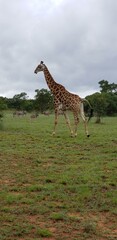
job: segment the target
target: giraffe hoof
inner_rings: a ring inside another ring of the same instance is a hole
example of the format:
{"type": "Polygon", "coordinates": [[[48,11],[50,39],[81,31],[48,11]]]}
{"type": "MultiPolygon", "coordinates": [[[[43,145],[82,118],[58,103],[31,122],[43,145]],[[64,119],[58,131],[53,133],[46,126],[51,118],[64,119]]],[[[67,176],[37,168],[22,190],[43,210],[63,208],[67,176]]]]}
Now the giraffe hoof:
{"type": "Polygon", "coordinates": [[[71,137],[74,137],[74,134],[71,130],[71,137]]]}
{"type": "Polygon", "coordinates": [[[55,136],[55,132],[54,133],[53,131],[52,136],[55,136]]]}
{"type": "Polygon", "coordinates": [[[90,137],[89,133],[87,136],[88,137],[90,137]]]}

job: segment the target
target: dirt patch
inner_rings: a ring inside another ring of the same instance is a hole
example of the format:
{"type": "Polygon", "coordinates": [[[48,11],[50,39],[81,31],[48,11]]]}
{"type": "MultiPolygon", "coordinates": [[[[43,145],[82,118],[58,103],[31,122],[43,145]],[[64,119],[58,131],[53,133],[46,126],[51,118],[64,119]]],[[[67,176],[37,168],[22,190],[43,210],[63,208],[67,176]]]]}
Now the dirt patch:
{"type": "MultiPolygon", "coordinates": [[[[92,225],[95,224],[96,228],[95,230],[102,235],[104,236],[102,237],[116,237],[117,235],[117,228],[116,230],[117,222],[117,218],[116,220],[115,215],[113,215],[107,212],[95,213],[83,213],[77,212],[79,213],[70,213],[67,215],[71,218],[73,218],[80,221],[82,225],[88,224],[91,223],[92,225]]],[[[100,240],[106,239],[104,238],[100,238],[100,240]]]]}
{"type": "Polygon", "coordinates": [[[43,240],[56,240],[56,238],[52,238],[48,237],[50,238],[43,238],[43,240]]]}
{"type": "Polygon", "coordinates": [[[28,216],[28,219],[30,223],[36,224],[37,222],[38,216],[36,215],[30,215],[32,216],[28,216]]]}
{"type": "Polygon", "coordinates": [[[116,237],[117,235],[117,228],[116,230],[117,223],[117,219],[116,221],[115,216],[113,216],[107,213],[103,213],[99,214],[99,216],[97,224],[99,231],[101,231],[105,236],[112,237],[116,237]]]}

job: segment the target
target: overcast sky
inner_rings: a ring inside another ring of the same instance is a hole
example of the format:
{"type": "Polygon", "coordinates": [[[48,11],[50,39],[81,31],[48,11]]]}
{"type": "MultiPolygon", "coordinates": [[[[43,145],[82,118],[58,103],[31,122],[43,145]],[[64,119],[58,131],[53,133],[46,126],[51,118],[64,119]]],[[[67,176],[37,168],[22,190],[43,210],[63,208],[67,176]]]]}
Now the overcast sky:
{"type": "Polygon", "coordinates": [[[44,61],[55,80],[66,87],[66,89],[83,97],[100,90],[98,82],[103,79],[107,80],[111,83],[117,83],[117,0],[9,0],[0,0],[0,96],[11,97],[25,91],[30,98],[35,97],[35,89],[47,88],[43,73],[34,74],[34,70],[40,61],[44,61]]]}

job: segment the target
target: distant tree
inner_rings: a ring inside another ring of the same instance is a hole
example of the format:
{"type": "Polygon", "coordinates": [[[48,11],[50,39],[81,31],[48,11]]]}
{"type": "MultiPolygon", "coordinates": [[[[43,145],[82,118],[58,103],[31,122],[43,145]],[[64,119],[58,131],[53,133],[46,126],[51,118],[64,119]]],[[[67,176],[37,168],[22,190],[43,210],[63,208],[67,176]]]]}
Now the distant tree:
{"type": "Polygon", "coordinates": [[[7,108],[6,98],[2,97],[0,97],[0,111],[8,109],[7,108]]]}
{"type": "Polygon", "coordinates": [[[98,92],[93,94],[89,96],[87,96],[87,98],[91,103],[94,109],[95,115],[97,116],[96,121],[98,123],[102,122],[101,121],[101,116],[106,115],[112,115],[117,114],[117,84],[113,83],[111,84],[106,80],[102,80],[99,82],[100,88],[100,93],[98,92]]]}
{"type": "Polygon", "coordinates": [[[111,84],[110,85],[111,93],[113,93],[117,95],[117,84],[113,83],[111,84]]]}
{"type": "Polygon", "coordinates": [[[24,107],[23,105],[24,109],[22,109],[28,111],[26,112],[30,112],[34,110],[35,110],[35,100],[33,99],[27,99],[25,102],[24,107]]]}
{"type": "Polygon", "coordinates": [[[22,93],[14,95],[13,100],[12,98],[12,102],[13,108],[14,108],[18,110],[25,110],[26,101],[28,97],[27,94],[28,93],[23,92],[22,93]]]}
{"type": "Polygon", "coordinates": [[[107,100],[106,101],[105,93],[101,93],[97,92],[89,96],[87,96],[87,98],[90,102],[94,110],[94,114],[96,115],[96,123],[100,123],[101,121],[101,116],[102,116],[106,114],[107,100]]]}
{"type": "Polygon", "coordinates": [[[107,103],[106,113],[108,116],[117,115],[117,94],[113,93],[109,93],[105,94],[105,95],[107,103]]]}
{"type": "Polygon", "coordinates": [[[101,93],[105,93],[105,97],[107,102],[106,114],[109,115],[117,114],[117,84],[113,83],[110,83],[106,80],[101,80],[99,83],[101,90],[100,89],[101,93]]]}
{"type": "Polygon", "coordinates": [[[113,93],[117,94],[117,84],[113,83],[109,84],[110,83],[106,80],[102,80],[98,82],[100,86],[101,90],[99,91],[102,93],[113,93]]]}
{"type": "Polygon", "coordinates": [[[28,98],[27,95],[27,93],[23,92],[22,92],[19,94],[14,95],[14,98],[19,99],[23,99],[24,100],[28,98]]]}
{"type": "Polygon", "coordinates": [[[35,99],[35,109],[41,111],[39,112],[43,112],[49,109],[52,109],[53,107],[53,96],[50,91],[49,91],[46,89],[40,89],[42,90],[36,89],[35,92],[36,92],[35,99]]]}
{"type": "Polygon", "coordinates": [[[3,121],[2,122],[3,118],[3,110],[6,110],[7,109],[6,98],[0,97],[0,129],[4,128],[3,127],[2,123],[3,121]]]}

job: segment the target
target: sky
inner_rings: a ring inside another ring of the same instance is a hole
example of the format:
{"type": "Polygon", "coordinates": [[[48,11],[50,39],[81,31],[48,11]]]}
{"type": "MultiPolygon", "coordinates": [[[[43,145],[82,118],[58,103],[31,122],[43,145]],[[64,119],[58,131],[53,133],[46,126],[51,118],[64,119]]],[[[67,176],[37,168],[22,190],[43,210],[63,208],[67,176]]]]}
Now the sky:
{"type": "Polygon", "coordinates": [[[117,0],[9,0],[0,0],[0,83],[0,96],[11,98],[15,95],[26,91],[28,98],[34,98],[36,89],[40,90],[43,88],[48,89],[43,72],[34,75],[34,70],[40,61],[44,61],[55,81],[65,86],[68,91],[75,93],[82,97],[95,93],[100,91],[98,82],[104,79],[111,83],[117,83],[117,0]]]}

